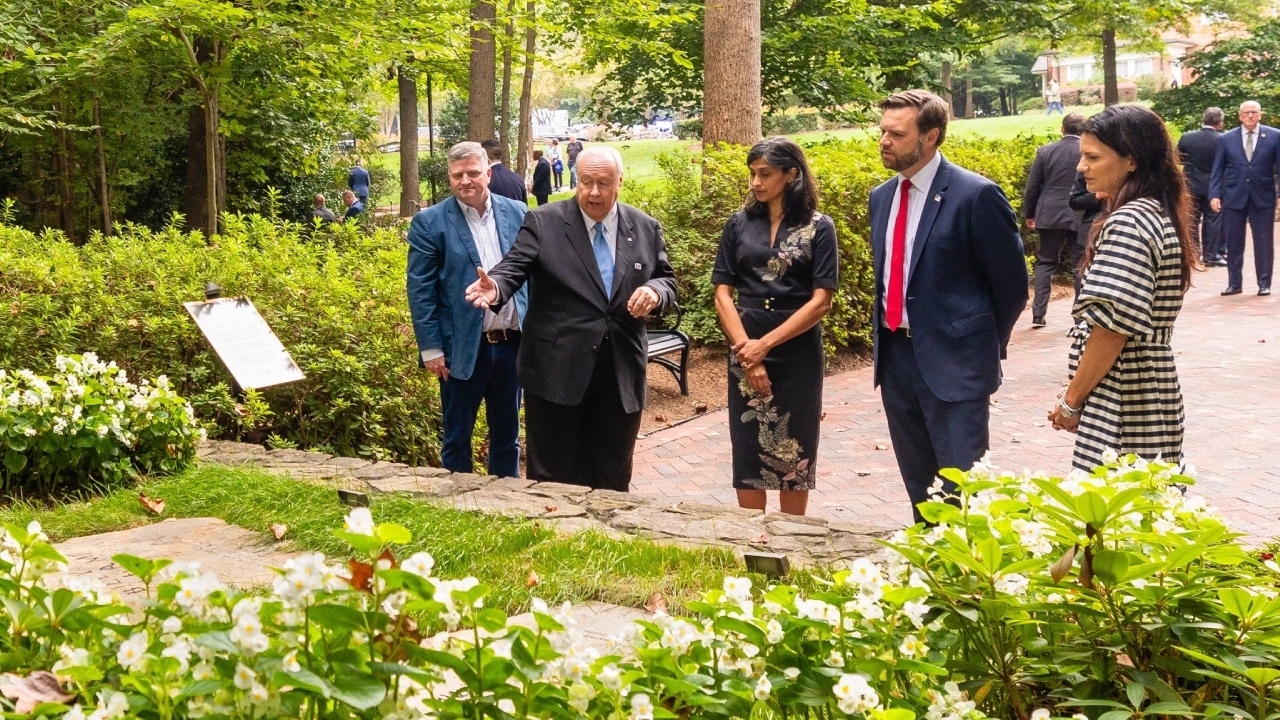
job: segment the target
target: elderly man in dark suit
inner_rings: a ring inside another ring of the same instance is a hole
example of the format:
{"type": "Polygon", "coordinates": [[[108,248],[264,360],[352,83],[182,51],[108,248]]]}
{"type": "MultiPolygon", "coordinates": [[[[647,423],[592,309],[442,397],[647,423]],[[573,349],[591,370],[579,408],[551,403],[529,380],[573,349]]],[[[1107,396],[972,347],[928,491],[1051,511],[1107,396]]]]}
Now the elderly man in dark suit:
{"type": "Polygon", "coordinates": [[[521,202],[527,205],[527,190],[523,179],[517,174],[506,167],[502,160],[502,145],[497,139],[488,139],[480,143],[488,155],[492,174],[490,185],[490,191],[497,195],[521,202]]]}
{"type": "Polygon", "coordinates": [[[1065,255],[1069,257],[1073,273],[1078,268],[1080,260],[1076,240],[1079,229],[1079,219],[1070,206],[1070,196],[1081,154],[1080,137],[1085,121],[1083,116],[1074,112],[1064,116],[1062,122],[1062,138],[1039,148],[1029,172],[1022,207],[1027,227],[1037,231],[1040,240],[1035,269],[1035,293],[1032,306],[1033,327],[1046,326],[1046,314],[1052,288],[1052,279],[1065,255]]]}
{"type": "Polygon", "coordinates": [[[659,222],[640,211],[617,201],[623,175],[622,159],[615,148],[600,146],[586,149],[577,158],[577,196],[531,210],[507,258],[467,288],[466,298],[479,307],[498,308],[528,280],[531,293],[518,362],[519,378],[525,394],[528,477],[627,492],[632,472],[632,458],[646,393],[647,340],[644,317],[655,311],[662,312],[675,301],[676,289],[659,222]]]}
{"type": "Polygon", "coordinates": [[[1209,195],[1211,209],[1222,212],[1221,231],[1227,250],[1229,284],[1221,295],[1233,295],[1242,293],[1243,277],[1243,259],[1247,227],[1252,230],[1255,267],[1259,295],[1269,295],[1273,268],[1273,239],[1277,200],[1276,176],[1280,171],[1280,130],[1261,124],[1262,109],[1257,101],[1247,101],[1240,106],[1239,115],[1241,126],[1225,133],[1220,140],[1211,174],[1209,195]]]}
{"type": "Polygon", "coordinates": [[[1028,276],[1016,216],[998,185],[947,161],[937,148],[945,140],[948,104],[932,92],[913,90],[893,95],[881,103],[881,162],[898,173],[870,193],[870,219],[876,294],[873,312],[875,381],[880,388],[894,451],[917,521],[923,520],[918,505],[929,499],[929,489],[942,468],[970,469],[988,450],[990,397],[1001,383],[1000,362],[1017,319],[1028,301],[1028,276]]]}
{"type": "Polygon", "coordinates": [[[1220,242],[1220,213],[1210,207],[1209,190],[1212,170],[1222,133],[1225,112],[1219,107],[1210,107],[1203,112],[1201,128],[1183,134],[1177,144],[1188,186],[1193,198],[1191,221],[1192,233],[1201,249],[1201,259],[1207,266],[1222,267],[1226,265],[1220,242]]]}

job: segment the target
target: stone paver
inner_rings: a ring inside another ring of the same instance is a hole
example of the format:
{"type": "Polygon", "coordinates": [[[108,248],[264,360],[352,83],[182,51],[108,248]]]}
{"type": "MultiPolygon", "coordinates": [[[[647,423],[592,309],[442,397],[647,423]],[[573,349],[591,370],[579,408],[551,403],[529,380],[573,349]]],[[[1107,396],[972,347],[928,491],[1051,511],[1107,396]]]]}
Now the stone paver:
{"type": "MultiPolygon", "coordinates": [[[[1187,408],[1187,432],[1184,448],[1188,461],[1199,469],[1199,491],[1253,541],[1267,540],[1280,534],[1280,296],[1256,297],[1251,253],[1246,255],[1245,294],[1226,298],[1217,295],[1226,286],[1226,269],[1214,268],[1197,275],[1176,326],[1173,341],[1187,408]]],[[[870,367],[830,377],[826,379],[817,487],[810,497],[811,515],[869,527],[896,528],[911,522],[911,513],[894,458],[878,392],[873,389],[870,367]]],[[[1051,302],[1047,328],[1031,329],[1029,310],[1024,313],[1010,344],[1003,387],[993,399],[991,422],[992,457],[1001,468],[1068,472],[1074,437],[1049,428],[1044,418],[1058,390],[1066,383],[1070,299],[1051,302]]],[[[661,498],[711,504],[737,505],[731,482],[731,460],[726,411],[722,410],[643,438],[637,444],[632,492],[661,498]]]]}

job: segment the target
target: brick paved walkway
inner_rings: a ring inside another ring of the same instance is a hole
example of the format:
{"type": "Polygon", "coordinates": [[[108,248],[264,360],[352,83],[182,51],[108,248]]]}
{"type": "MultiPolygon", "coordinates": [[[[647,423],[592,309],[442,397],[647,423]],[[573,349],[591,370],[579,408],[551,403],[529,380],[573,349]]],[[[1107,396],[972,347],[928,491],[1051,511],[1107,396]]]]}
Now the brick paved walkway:
{"type": "MultiPolygon", "coordinates": [[[[1216,267],[1198,275],[1178,320],[1173,341],[1187,409],[1186,457],[1199,471],[1198,490],[1255,541],[1280,535],[1280,296],[1256,297],[1251,254],[1246,257],[1245,294],[1227,298],[1217,295],[1226,284],[1226,269],[1216,267]]],[[[912,514],[896,466],[878,391],[873,390],[870,368],[828,377],[824,389],[824,411],[817,486],[810,499],[810,515],[889,528],[909,524],[912,514]]],[[[1066,379],[1070,299],[1051,302],[1047,328],[1031,329],[1029,309],[1013,333],[1003,387],[992,400],[992,454],[997,465],[1011,469],[1033,468],[1060,474],[1069,471],[1073,437],[1045,425],[1046,410],[1066,379]]],[[[637,446],[632,492],[714,503],[734,504],[726,410],[642,437],[637,446]]]]}

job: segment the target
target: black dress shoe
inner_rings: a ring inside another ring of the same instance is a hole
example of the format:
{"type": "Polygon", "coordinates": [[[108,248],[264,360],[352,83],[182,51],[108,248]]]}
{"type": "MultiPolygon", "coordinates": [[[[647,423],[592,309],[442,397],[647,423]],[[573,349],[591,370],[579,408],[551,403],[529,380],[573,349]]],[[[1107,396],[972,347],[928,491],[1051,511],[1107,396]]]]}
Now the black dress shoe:
{"type": "Polygon", "coordinates": [[[1237,295],[1242,293],[1241,287],[1237,286],[1230,286],[1220,293],[1223,296],[1237,295]]]}
{"type": "Polygon", "coordinates": [[[1228,265],[1223,259],[1214,258],[1206,261],[1205,263],[1206,267],[1225,267],[1228,265]]]}
{"type": "Polygon", "coordinates": [[[1269,287],[1263,287],[1259,289],[1257,294],[1260,296],[1268,296],[1272,293],[1269,287]]]}
{"type": "Polygon", "coordinates": [[[1044,317],[1034,317],[1032,323],[1032,327],[1046,327],[1047,323],[1044,317]]]}

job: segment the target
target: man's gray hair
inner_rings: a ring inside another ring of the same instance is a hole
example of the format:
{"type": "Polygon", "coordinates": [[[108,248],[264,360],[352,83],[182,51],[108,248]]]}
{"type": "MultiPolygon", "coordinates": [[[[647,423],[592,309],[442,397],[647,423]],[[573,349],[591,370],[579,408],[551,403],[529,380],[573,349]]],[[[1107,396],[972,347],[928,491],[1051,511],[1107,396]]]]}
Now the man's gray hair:
{"type": "Polygon", "coordinates": [[[483,166],[487,167],[489,163],[488,155],[486,151],[480,143],[471,141],[463,141],[452,146],[449,151],[447,157],[447,161],[450,165],[468,158],[476,158],[483,166]]]}
{"type": "Polygon", "coordinates": [[[1225,114],[1222,108],[1214,106],[1208,108],[1203,112],[1202,119],[1202,125],[1206,126],[1217,127],[1224,123],[1225,114]]]}
{"type": "Polygon", "coordinates": [[[615,147],[597,144],[588,147],[581,151],[577,158],[577,163],[580,167],[584,160],[596,156],[609,162],[615,167],[619,175],[622,176],[624,172],[623,160],[621,154],[615,147]]]}

